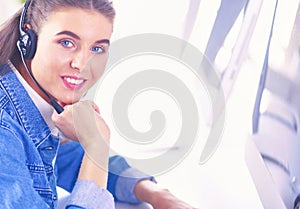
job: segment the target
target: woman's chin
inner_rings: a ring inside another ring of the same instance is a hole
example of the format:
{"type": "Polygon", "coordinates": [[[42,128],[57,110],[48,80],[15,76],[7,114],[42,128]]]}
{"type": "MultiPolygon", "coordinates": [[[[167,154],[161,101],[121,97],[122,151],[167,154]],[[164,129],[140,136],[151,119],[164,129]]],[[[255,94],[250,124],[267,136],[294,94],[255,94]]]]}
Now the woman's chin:
{"type": "Polygon", "coordinates": [[[63,107],[67,105],[71,105],[79,101],[80,100],[76,100],[72,99],[73,100],[68,100],[58,101],[59,105],[61,105],[63,107]]]}
{"type": "Polygon", "coordinates": [[[58,102],[61,106],[70,105],[71,105],[79,101],[80,101],[80,100],[82,96],[81,94],[79,95],[78,93],[77,95],[73,95],[64,97],[61,98],[57,97],[58,102]]]}

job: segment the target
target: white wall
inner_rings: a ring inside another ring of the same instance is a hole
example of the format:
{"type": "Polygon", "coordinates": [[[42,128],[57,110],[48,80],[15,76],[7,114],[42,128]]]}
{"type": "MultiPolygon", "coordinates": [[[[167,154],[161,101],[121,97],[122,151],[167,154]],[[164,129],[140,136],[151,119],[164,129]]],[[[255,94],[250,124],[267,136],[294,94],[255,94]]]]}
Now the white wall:
{"type": "Polygon", "coordinates": [[[21,4],[19,1],[15,0],[8,0],[10,1],[4,0],[0,0],[1,9],[0,16],[0,24],[1,24],[6,20],[15,12],[20,8],[21,4]]]}

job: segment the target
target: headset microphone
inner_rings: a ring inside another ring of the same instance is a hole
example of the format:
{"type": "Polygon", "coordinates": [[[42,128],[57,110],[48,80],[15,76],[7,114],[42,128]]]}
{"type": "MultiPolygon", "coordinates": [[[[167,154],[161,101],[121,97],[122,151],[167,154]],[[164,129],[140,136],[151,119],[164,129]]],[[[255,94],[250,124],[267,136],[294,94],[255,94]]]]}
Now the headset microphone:
{"type": "Polygon", "coordinates": [[[29,29],[25,31],[23,28],[24,28],[24,24],[25,18],[26,13],[31,1],[27,0],[25,4],[20,18],[19,29],[21,37],[20,38],[17,42],[17,46],[19,50],[21,55],[21,59],[27,72],[30,76],[31,78],[37,86],[46,96],[50,101],[50,103],[59,115],[64,110],[63,107],[58,104],[41,86],[36,80],[29,69],[29,68],[25,60],[30,60],[34,57],[36,50],[37,40],[37,36],[35,32],[33,30],[29,29]]]}

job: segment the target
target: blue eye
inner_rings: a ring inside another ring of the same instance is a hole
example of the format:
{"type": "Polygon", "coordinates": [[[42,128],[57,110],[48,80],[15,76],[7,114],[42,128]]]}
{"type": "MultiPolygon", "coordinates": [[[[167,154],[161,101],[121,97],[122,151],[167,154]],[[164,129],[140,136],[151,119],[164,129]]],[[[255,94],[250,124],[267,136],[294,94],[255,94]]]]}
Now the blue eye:
{"type": "Polygon", "coordinates": [[[96,53],[104,53],[105,51],[105,49],[101,47],[97,46],[93,47],[92,46],[91,50],[96,53]]]}
{"type": "Polygon", "coordinates": [[[61,43],[64,47],[68,47],[69,48],[73,46],[73,43],[70,41],[66,40],[62,40],[61,42],[60,40],[60,45],[61,43]]]}

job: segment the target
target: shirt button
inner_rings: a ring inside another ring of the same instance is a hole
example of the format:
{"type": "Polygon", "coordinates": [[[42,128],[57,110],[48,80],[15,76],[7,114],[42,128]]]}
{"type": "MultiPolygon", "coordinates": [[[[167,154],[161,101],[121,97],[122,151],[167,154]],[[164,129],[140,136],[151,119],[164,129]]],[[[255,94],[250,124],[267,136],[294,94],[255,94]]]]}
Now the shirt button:
{"type": "Polygon", "coordinates": [[[52,146],[48,146],[41,149],[45,150],[53,150],[55,148],[52,146]]]}

